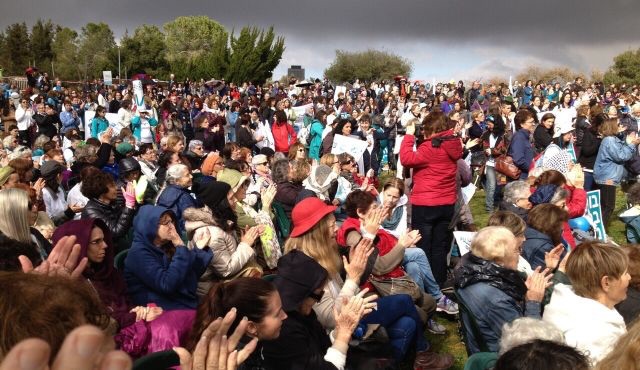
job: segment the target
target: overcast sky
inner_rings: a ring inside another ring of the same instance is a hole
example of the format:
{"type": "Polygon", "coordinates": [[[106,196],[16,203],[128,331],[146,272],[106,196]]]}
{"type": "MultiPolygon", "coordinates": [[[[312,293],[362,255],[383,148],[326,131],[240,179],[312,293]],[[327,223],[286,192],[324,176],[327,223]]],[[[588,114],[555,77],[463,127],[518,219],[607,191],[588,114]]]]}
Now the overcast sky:
{"type": "Polygon", "coordinates": [[[275,78],[282,76],[290,65],[297,64],[306,68],[307,76],[319,77],[334,58],[336,49],[356,51],[371,48],[387,50],[407,58],[413,65],[413,78],[426,80],[473,79],[514,74],[526,65],[552,66],[563,65],[588,73],[594,69],[605,71],[619,52],[640,47],[640,8],[637,0],[451,0],[443,1],[421,0],[235,0],[231,1],[161,0],[150,1],[100,0],[22,0],[2,3],[0,14],[0,29],[12,23],[24,21],[30,26],[40,17],[78,30],[88,22],[107,22],[118,39],[127,28],[131,32],[141,23],[161,25],[181,15],[209,15],[229,29],[250,25],[263,27],[274,26],[277,34],[285,36],[286,51],[280,64],[274,73],[275,78]]]}

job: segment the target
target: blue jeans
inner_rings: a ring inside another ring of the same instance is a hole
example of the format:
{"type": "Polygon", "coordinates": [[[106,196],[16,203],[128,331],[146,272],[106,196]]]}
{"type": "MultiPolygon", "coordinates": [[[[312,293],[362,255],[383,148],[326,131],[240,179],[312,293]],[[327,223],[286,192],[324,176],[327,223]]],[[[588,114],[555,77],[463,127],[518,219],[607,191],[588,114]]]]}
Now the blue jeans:
{"type": "Polygon", "coordinates": [[[378,298],[377,303],[378,308],[366,316],[361,321],[362,324],[379,324],[385,328],[389,336],[395,359],[400,362],[407,352],[410,344],[415,340],[416,351],[422,351],[426,350],[430,347],[424,335],[422,322],[417,312],[411,297],[405,294],[393,295],[378,298]]]}
{"type": "Polygon", "coordinates": [[[430,267],[429,262],[423,250],[419,248],[406,248],[402,264],[408,275],[420,286],[422,290],[433,296],[433,298],[437,300],[441,298],[443,294],[440,290],[438,283],[436,282],[430,267]]]}
{"type": "Polygon", "coordinates": [[[494,167],[486,166],[485,169],[485,185],[484,183],[485,191],[485,210],[489,212],[493,211],[494,207],[495,196],[496,184],[496,173],[494,167]]]}
{"type": "Polygon", "coordinates": [[[588,192],[595,189],[595,183],[593,175],[593,172],[591,172],[583,171],[584,175],[584,190],[588,192]]]}

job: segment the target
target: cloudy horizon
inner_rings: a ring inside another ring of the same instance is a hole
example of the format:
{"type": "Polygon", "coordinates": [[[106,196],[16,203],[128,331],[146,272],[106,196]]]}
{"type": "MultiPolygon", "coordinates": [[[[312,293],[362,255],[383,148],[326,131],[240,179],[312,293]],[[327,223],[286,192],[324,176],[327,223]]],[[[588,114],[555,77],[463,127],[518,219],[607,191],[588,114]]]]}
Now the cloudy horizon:
{"type": "Polygon", "coordinates": [[[207,15],[231,30],[238,30],[246,25],[265,27],[274,26],[276,34],[284,36],[286,49],[280,64],[274,72],[274,79],[280,78],[290,65],[302,65],[308,77],[319,77],[334,59],[335,50],[362,51],[371,48],[392,52],[409,60],[413,66],[412,78],[426,80],[485,79],[497,76],[507,79],[529,65],[544,67],[565,66],[588,75],[594,70],[605,71],[613,62],[613,57],[624,51],[637,49],[640,45],[636,35],[640,29],[640,11],[632,0],[588,1],[560,1],[540,0],[533,2],[479,0],[475,1],[453,0],[445,2],[399,0],[394,2],[365,0],[302,2],[293,0],[213,2],[191,0],[175,1],[159,0],[152,3],[115,0],[108,2],[61,0],[50,2],[24,0],[3,5],[3,11],[0,15],[0,29],[4,30],[9,24],[25,21],[30,27],[39,17],[78,30],[88,22],[104,22],[110,25],[117,40],[128,30],[131,34],[142,23],[161,26],[180,15],[207,15]]]}

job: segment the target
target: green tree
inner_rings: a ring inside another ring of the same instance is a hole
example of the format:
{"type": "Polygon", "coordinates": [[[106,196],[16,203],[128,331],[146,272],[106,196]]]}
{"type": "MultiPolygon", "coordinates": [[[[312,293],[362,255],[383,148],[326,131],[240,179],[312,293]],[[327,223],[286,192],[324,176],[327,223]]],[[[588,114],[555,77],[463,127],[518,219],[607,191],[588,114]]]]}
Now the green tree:
{"type": "Polygon", "coordinates": [[[604,82],[607,84],[617,83],[615,84],[627,83],[628,85],[640,83],[640,49],[634,51],[630,50],[622,53],[614,57],[613,64],[604,75],[604,82]]]}
{"type": "Polygon", "coordinates": [[[166,58],[173,72],[179,78],[189,77],[194,79],[224,76],[228,62],[228,34],[224,27],[214,20],[206,16],[182,16],[164,25],[166,48],[166,58]]]}
{"type": "Polygon", "coordinates": [[[8,57],[6,62],[5,73],[7,75],[23,75],[25,70],[30,64],[30,43],[27,25],[24,23],[16,23],[7,27],[3,45],[4,51],[8,57]]]}
{"type": "Polygon", "coordinates": [[[32,59],[37,67],[42,70],[50,70],[53,54],[52,45],[55,32],[53,23],[49,20],[45,23],[43,20],[39,19],[32,27],[31,38],[30,42],[32,59]]]}
{"type": "MultiPolygon", "coordinates": [[[[165,41],[165,37],[161,30],[155,25],[142,25],[136,29],[133,36],[129,36],[127,32],[121,39],[120,46],[122,67],[127,69],[129,75],[143,71],[156,77],[163,78],[168,78],[168,63],[166,59],[165,41]]],[[[117,51],[116,49],[115,62],[117,65],[117,51]]]]}
{"type": "Polygon", "coordinates": [[[10,57],[8,51],[5,46],[5,36],[4,32],[0,32],[0,69],[2,69],[2,74],[5,75],[7,74],[7,70],[9,63],[10,57]]]}
{"type": "Polygon", "coordinates": [[[113,33],[110,28],[106,23],[89,23],[83,27],[78,46],[78,62],[81,74],[83,79],[90,79],[102,76],[102,70],[114,70],[113,60],[114,50],[116,46],[113,33]]]}
{"type": "Polygon", "coordinates": [[[349,52],[340,50],[336,50],[336,57],[332,64],[324,72],[325,77],[335,82],[340,83],[357,79],[369,81],[392,78],[397,75],[402,75],[409,76],[412,70],[412,66],[410,62],[399,56],[388,52],[369,49],[369,50],[361,52],[349,52]]]}
{"type": "Polygon", "coordinates": [[[284,37],[276,37],[272,26],[265,32],[253,27],[244,27],[237,38],[232,34],[230,38],[231,50],[229,60],[229,65],[226,76],[229,81],[233,81],[237,83],[241,83],[245,81],[252,81],[261,84],[271,77],[273,71],[280,61],[284,50],[284,37]]]}
{"type": "Polygon", "coordinates": [[[77,80],[81,79],[80,69],[77,63],[78,45],[78,33],[70,28],[57,26],[52,45],[53,53],[53,61],[54,69],[52,72],[54,76],[63,80],[77,80]]]}

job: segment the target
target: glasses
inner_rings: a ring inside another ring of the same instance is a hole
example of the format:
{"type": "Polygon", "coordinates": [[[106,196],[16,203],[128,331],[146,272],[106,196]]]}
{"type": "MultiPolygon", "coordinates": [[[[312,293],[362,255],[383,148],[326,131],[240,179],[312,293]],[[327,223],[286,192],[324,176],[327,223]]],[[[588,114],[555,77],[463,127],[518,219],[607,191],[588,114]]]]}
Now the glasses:
{"type": "Polygon", "coordinates": [[[269,163],[267,162],[261,162],[263,163],[258,163],[258,165],[262,165],[269,166],[269,163]]]}
{"type": "Polygon", "coordinates": [[[314,292],[309,293],[308,297],[313,299],[319,302],[323,298],[324,294],[324,290],[319,294],[317,294],[314,292]]]}
{"type": "Polygon", "coordinates": [[[168,219],[162,219],[159,221],[159,225],[168,226],[173,224],[173,220],[170,218],[166,218],[168,219]]]}
{"type": "Polygon", "coordinates": [[[200,147],[196,147],[193,149],[197,150],[201,150],[204,148],[200,147]]]}
{"type": "Polygon", "coordinates": [[[224,166],[223,162],[216,162],[215,161],[214,166],[218,165],[216,166],[224,166]]]}

